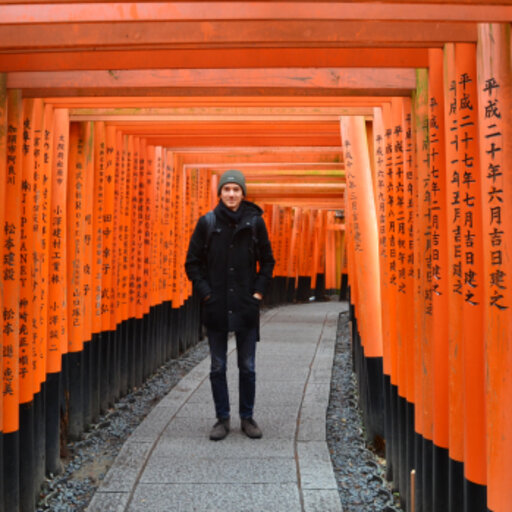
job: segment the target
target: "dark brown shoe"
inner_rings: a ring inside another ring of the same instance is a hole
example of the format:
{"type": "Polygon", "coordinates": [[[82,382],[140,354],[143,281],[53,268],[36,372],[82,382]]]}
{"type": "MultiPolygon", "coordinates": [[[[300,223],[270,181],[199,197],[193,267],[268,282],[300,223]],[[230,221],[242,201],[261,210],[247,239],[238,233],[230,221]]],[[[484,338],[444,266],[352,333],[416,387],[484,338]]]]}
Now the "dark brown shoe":
{"type": "Polygon", "coordinates": [[[224,439],[228,434],[230,430],[230,422],[229,418],[225,419],[219,419],[212,428],[209,436],[210,440],[217,441],[224,439]]]}
{"type": "Polygon", "coordinates": [[[262,432],[256,422],[251,418],[241,418],[241,428],[244,433],[250,438],[254,439],[258,439],[262,437],[262,432]]]}

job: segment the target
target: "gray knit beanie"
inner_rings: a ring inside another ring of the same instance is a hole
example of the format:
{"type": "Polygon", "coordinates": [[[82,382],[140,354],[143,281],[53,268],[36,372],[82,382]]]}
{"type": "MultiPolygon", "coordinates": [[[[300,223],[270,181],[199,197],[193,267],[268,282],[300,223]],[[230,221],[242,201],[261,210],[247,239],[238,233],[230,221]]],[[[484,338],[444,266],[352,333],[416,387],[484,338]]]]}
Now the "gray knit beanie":
{"type": "Polygon", "coordinates": [[[246,184],[244,175],[238,170],[229,170],[224,172],[221,177],[219,181],[218,188],[218,193],[219,197],[223,186],[229,183],[234,183],[240,186],[242,189],[244,196],[246,196],[246,184]]]}

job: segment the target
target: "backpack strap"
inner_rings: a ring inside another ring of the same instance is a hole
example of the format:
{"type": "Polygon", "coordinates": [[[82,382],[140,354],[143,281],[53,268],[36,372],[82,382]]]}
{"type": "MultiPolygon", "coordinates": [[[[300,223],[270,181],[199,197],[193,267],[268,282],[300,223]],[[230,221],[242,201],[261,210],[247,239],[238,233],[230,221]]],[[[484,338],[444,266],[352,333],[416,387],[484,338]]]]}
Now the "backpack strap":
{"type": "MultiPolygon", "coordinates": [[[[204,246],[204,250],[205,254],[207,253],[210,243],[213,232],[216,230],[216,216],[213,210],[209,210],[204,216],[207,224],[207,233],[204,246]]],[[[259,216],[253,215],[250,220],[252,235],[253,246],[258,252],[257,222],[259,216]]],[[[258,257],[258,254],[255,255],[258,257]]]]}
{"type": "Polygon", "coordinates": [[[208,250],[208,249],[211,239],[211,237],[216,227],[216,218],[215,214],[213,210],[209,210],[205,215],[205,219],[207,223],[207,234],[204,246],[204,248],[205,254],[208,250]]]}
{"type": "Polygon", "coordinates": [[[257,227],[256,225],[258,220],[258,216],[254,215],[250,220],[251,224],[252,236],[252,243],[256,260],[258,261],[259,259],[259,249],[257,231],[257,227]]]}

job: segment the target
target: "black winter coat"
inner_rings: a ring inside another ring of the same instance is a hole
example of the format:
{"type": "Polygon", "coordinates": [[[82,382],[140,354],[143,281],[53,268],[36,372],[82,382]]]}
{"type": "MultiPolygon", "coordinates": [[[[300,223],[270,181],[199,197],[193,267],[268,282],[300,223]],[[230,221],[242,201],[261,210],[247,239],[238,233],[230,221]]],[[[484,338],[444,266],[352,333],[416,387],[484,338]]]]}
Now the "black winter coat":
{"type": "Polygon", "coordinates": [[[254,203],[243,201],[240,206],[242,216],[236,225],[220,202],[214,210],[216,217],[216,228],[213,232],[207,247],[208,222],[203,215],[198,221],[190,241],[185,266],[186,273],[203,302],[203,323],[208,329],[224,331],[238,331],[259,326],[259,313],[260,301],[252,296],[255,292],[264,293],[271,278],[275,262],[265,223],[262,217],[263,210],[254,203]],[[256,242],[254,239],[251,219],[256,215],[256,242]],[[259,259],[259,271],[255,264],[259,259]]]}

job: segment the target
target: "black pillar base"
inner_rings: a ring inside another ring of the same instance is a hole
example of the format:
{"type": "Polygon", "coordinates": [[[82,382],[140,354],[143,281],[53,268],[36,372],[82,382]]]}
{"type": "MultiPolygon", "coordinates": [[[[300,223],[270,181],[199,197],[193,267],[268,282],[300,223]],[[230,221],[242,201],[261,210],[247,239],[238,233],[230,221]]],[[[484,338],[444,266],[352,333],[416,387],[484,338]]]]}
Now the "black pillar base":
{"type": "Polygon", "coordinates": [[[83,417],[84,406],[83,399],[83,351],[67,353],[64,357],[67,361],[68,374],[66,398],[67,434],[69,439],[74,441],[79,440],[82,433],[84,424],[83,417]]]}
{"type": "Polygon", "coordinates": [[[454,460],[450,458],[448,465],[448,483],[449,489],[448,493],[449,507],[449,512],[458,512],[463,510],[464,495],[463,491],[464,479],[464,475],[463,473],[464,467],[463,463],[454,460]]]}
{"type": "Polygon", "coordinates": [[[3,435],[3,465],[4,487],[4,495],[3,510],[8,511],[18,511],[20,508],[20,482],[19,478],[20,474],[20,438],[19,431],[8,433],[3,435]]]}
{"type": "Polygon", "coordinates": [[[448,512],[449,508],[449,459],[448,450],[437,446],[434,443],[433,448],[433,509],[437,512],[448,512]]]}
{"type": "Polygon", "coordinates": [[[51,373],[47,374],[45,390],[46,414],[46,473],[58,474],[62,469],[60,458],[60,400],[61,374],[60,373],[51,373]]]}
{"type": "Polygon", "coordinates": [[[464,502],[463,512],[487,512],[487,487],[470,481],[466,478],[464,478],[463,490],[464,502]]]}
{"type": "Polygon", "coordinates": [[[433,444],[430,440],[423,438],[423,455],[422,460],[423,464],[422,469],[422,486],[423,490],[422,495],[423,503],[422,512],[435,512],[433,505],[433,482],[432,478],[433,474],[433,444]]]}
{"type": "Polygon", "coordinates": [[[20,424],[19,435],[20,444],[19,445],[19,463],[20,467],[19,478],[20,502],[20,512],[33,512],[35,507],[35,496],[36,492],[35,479],[34,423],[34,403],[31,401],[19,405],[19,420],[20,424]]]}
{"type": "Polygon", "coordinates": [[[100,415],[100,381],[101,359],[100,355],[101,339],[102,333],[95,333],[92,337],[90,348],[90,405],[91,413],[90,411],[91,423],[95,423],[100,415]]]}
{"type": "Polygon", "coordinates": [[[424,512],[423,505],[423,437],[419,434],[415,432],[414,441],[414,465],[416,474],[415,481],[415,512],[424,512]]]}

